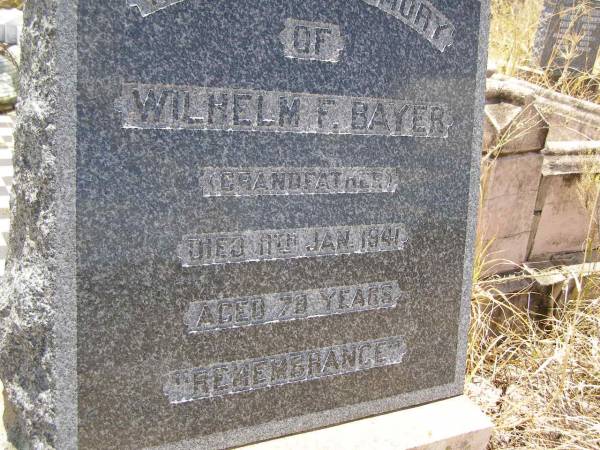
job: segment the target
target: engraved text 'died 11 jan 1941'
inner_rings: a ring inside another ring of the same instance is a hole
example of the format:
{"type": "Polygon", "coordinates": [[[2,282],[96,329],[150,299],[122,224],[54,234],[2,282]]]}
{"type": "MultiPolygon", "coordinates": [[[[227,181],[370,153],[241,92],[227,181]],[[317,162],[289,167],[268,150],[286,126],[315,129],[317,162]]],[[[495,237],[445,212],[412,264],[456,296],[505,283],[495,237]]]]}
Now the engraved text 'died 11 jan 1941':
{"type": "Polygon", "coordinates": [[[382,224],[378,225],[344,226],[292,229],[248,231],[225,233],[212,233],[184,236],[178,251],[183,267],[191,267],[257,261],[284,260],[288,259],[386,252],[403,250],[408,239],[402,224],[382,224]]]}

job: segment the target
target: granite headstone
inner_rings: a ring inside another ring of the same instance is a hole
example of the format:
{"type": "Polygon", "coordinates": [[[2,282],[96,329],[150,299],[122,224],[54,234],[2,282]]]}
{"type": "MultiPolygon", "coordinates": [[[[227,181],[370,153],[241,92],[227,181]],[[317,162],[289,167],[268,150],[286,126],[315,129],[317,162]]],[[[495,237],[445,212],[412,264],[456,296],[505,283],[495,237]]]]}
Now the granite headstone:
{"type": "Polygon", "coordinates": [[[25,11],[22,117],[17,130],[17,174],[7,283],[8,301],[3,307],[0,368],[16,423],[11,430],[13,441],[63,449],[216,448],[236,446],[460,395],[463,388],[479,175],[488,3],[476,0],[113,0],[28,0],[25,11]]]}
{"type": "Polygon", "coordinates": [[[571,71],[588,72],[592,70],[595,64],[600,46],[600,2],[596,0],[545,0],[541,14],[537,33],[535,39],[533,51],[534,58],[541,67],[558,69],[562,70],[566,68],[571,71]]]}

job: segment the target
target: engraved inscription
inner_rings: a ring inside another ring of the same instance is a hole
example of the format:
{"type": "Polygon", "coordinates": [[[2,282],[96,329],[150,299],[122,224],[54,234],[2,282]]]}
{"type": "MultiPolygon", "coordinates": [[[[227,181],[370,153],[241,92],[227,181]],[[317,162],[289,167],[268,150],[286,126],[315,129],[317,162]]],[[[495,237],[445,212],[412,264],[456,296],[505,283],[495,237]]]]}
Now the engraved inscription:
{"type": "Polygon", "coordinates": [[[284,49],[284,53],[286,57],[306,60],[315,60],[334,63],[339,61],[340,54],[344,47],[344,43],[338,25],[319,22],[311,22],[288,18],[285,23],[285,27],[280,36],[284,49]]]}
{"type": "Polygon", "coordinates": [[[203,197],[249,196],[282,195],[333,194],[388,193],[396,192],[399,182],[397,169],[388,168],[239,168],[203,168],[200,180],[203,197]]]}
{"type": "Polygon", "coordinates": [[[446,138],[453,119],[447,106],[440,103],[418,103],[407,101],[375,98],[334,96],[300,93],[180,86],[125,83],[122,88],[122,96],[117,107],[123,111],[123,128],[158,129],[181,129],[270,132],[399,136],[430,138],[446,138]]]}
{"type": "Polygon", "coordinates": [[[242,262],[293,259],[298,258],[332,256],[351,254],[373,253],[402,250],[408,239],[402,225],[395,224],[343,226],[278,230],[266,230],[225,233],[216,233],[185,236],[178,249],[178,255],[182,262],[182,268],[242,262]]]}
{"type": "Polygon", "coordinates": [[[568,0],[546,0],[540,16],[539,25],[533,48],[533,55],[536,61],[542,66],[552,65],[558,67],[565,67],[571,70],[587,71],[592,69],[595,63],[600,43],[599,29],[600,25],[600,8],[594,5],[599,3],[568,0]]]}
{"type": "MultiPolygon", "coordinates": [[[[427,0],[361,0],[367,4],[373,6],[390,15],[407,25],[432,44],[438,50],[442,52],[453,43],[453,37],[455,29],[454,25],[435,7],[427,0]]],[[[175,4],[189,0],[127,0],[128,7],[138,7],[144,17],[175,4]]],[[[303,58],[307,59],[320,59],[318,58],[303,58]]]]}
{"type": "Polygon", "coordinates": [[[361,0],[379,9],[399,20],[413,29],[426,39],[438,50],[442,52],[453,43],[453,37],[455,29],[454,25],[438,10],[428,0],[361,0]]]}
{"type": "Polygon", "coordinates": [[[158,11],[180,2],[187,1],[185,0],[128,0],[128,7],[136,7],[139,9],[142,16],[145,17],[158,11]]]}
{"type": "Polygon", "coordinates": [[[171,404],[179,404],[199,400],[238,394],[294,383],[300,383],[330,377],[338,376],[401,364],[408,349],[403,336],[395,336],[381,339],[352,343],[239,361],[213,364],[209,366],[175,371],[164,376],[163,392],[171,404]]]}
{"type": "Polygon", "coordinates": [[[404,297],[397,282],[381,282],[350,286],[337,287],[314,290],[271,294],[233,299],[223,299],[192,303],[184,318],[189,333],[194,333],[235,328],[327,316],[353,313],[373,310],[390,309],[395,308],[404,297]]]}
{"type": "MultiPolygon", "coordinates": [[[[561,53],[569,54],[570,49],[575,45],[575,54],[580,55],[590,52],[597,49],[594,44],[599,40],[596,30],[600,21],[600,8],[591,8],[587,5],[583,4],[578,7],[573,8],[572,3],[568,2],[564,3],[558,3],[557,7],[565,9],[559,13],[560,20],[556,31],[553,35],[554,42],[557,42],[561,48],[561,53]]],[[[595,53],[589,57],[596,57],[595,53]]]]}

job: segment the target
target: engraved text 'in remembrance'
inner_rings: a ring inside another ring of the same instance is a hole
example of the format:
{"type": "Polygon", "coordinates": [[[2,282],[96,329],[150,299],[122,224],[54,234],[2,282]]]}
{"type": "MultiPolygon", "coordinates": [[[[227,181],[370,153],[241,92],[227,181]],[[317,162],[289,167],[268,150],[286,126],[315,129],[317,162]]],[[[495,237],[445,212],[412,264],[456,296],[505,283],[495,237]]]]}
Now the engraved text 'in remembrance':
{"type": "Polygon", "coordinates": [[[165,375],[163,391],[171,404],[176,404],[217,397],[239,394],[282,385],[305,382],[330,377],[345,375],[372,369],[401,364],[408,349],[403,336],[394,336],[382,339],[352,343],[239,361],[214,364],[209,366],[175,371],[165,375]]]}

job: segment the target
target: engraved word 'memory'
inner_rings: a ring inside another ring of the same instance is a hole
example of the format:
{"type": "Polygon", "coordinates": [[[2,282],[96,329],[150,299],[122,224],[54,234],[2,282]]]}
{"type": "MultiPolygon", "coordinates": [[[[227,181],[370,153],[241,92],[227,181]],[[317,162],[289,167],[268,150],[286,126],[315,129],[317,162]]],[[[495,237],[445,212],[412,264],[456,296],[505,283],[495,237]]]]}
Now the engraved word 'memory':
{"type": "Polygon", "coordinates": [[[339,226],[335,227],[253,231],[205,234],[185,236],[178,250],[184,268],[220,264],[257,261],[277,260],[350,254],[371,253],[402,250],[408,239],[401,224],[385,224],[383,225],[339,226]]]}
{"type": "Polygon", "coordinates": [[[185,0],[128,0],[128,7],[138,7],[142,16],[145,17],[156,12],[157,11],[163,9],[180,2],[187,1],[185,0]]]}
{"type": "Polygon", "coordinates": [[[220,363],[205,367],[174,371],[165,376],[163,391],[171,404],[178,404],[192,401],[237,394],[294,383],[298,383],[359,372],[376,368],[401,364],[408,350],[403,335],[376,340],[359,342],[234,362],[220,363]]]}
{"type": "Polygon", "coordinates": [[[344,47],[344,42],[338,25],[319,22],[310,22],[289,18],[285,22],[285,28],[279,36],[284,48],[284,53],[286,57],[306,60],[315,60],[327,62],[338,62],[340,54],[344,47]]]}
{"type": "Polygon", "coordinates": [[[179,86],[128,84],[123,85],[119,107],[123,112],[125,128],[156,129],[185,129],[239,131],[397,136],[446,138],[453,119],[444,104],[429,104],[377,98],[332,96],[301,93],[179,86]]]}
{"type": "MultiPolygon", "coordinates": [[[[379,9],[399,20],[414,30],[428,41],[437,49],[442,52],[453,42],[453,35],[455,28],[443,14],[438,10],[427,0],[362,0],[362,1],[379,9]]],[[[128,7],[138,7],[143,17],[145,17],[167,7],[188,0],[127,0],[128,7]]]]}
{"type": "Polygon", "coordinates": [[[403,298],[403,293],[396,281],[328,288],[315,290],[270,294],[232,299],[224,299],[193,303],[189,307],[184,319],[190,333],[227,329],[327,316],[395,308],[403,298]]]}
{"type": "Polygon", "coordinates": [[[397,169],[386,168],[228,168],[203,168],[200,180],[203,197],[248,196],[279,195],[336,194],[384,193],[392,193],[396,192],[399,182],[397,169]]]}
{"type": "Polygon", "coordinates": [[[449,46],[452,45],[455,28],[449,20],[427,0],[361,0],[366,3],[375,7],[383,11],[401,21],[416,31],[433,45],[438,50],[442,52],[449,46]]]}

